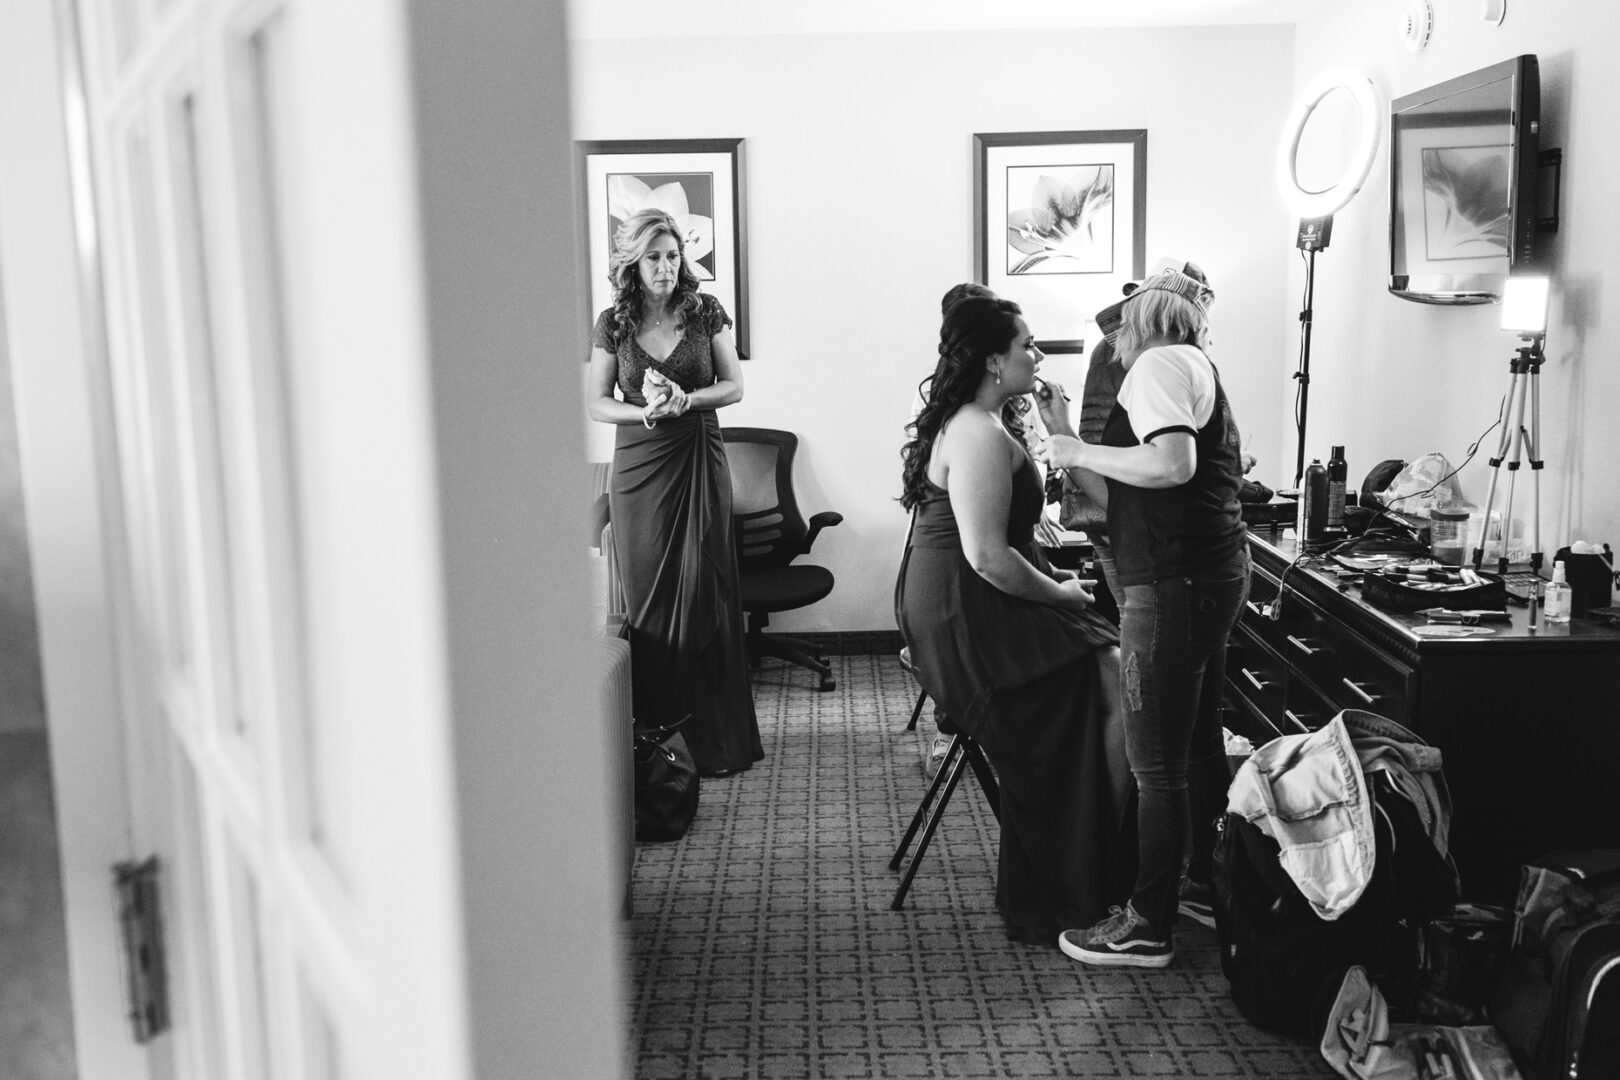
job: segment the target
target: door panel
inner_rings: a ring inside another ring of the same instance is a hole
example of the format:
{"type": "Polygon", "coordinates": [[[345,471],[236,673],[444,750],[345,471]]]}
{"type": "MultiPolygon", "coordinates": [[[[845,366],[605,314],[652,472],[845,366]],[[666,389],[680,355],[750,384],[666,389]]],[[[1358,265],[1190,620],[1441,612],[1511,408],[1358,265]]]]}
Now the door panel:
{"type": "MultiPolygon", "coordinates": [[[[442,1019],[434,1075],[456,1075],[456,973],[424,970],[422,987],[398,979],[377,928],[411,921],[414,886],[438,912],[454,874],[415,881],[423,867],[377,856],[421,841],[426,867],[445,864],[453,849],[396,809],[425,793],[444,814],[449,775],[442,745],[433,537],[433,487],[424,410],[410,408],[424,377],[423,329],[415,265],[408,168],[378,165],[406,147],[408,112],[397,70],[400,11],[391,3],[173,1],[167,4],[86,2],[97,30],[85,35],[92,145],[110,167],[97,174],[108,260],[109,362],[127,532],[118,552],[129,578],[130,681],[140,689],[126,717],[137,839],[160,853],[180,1020],[149,1049],[153,1076],[262,1080],[370,1075],[402,1047],[379,1042],[379,1017],[394,1015],[402,998],[442,1019]]],[[[450,923],[414,922],[441,965],[456,955],[450,923]]]]}
{"type": "Polygon", "coordinates": [[[482,1075],[622,1076],[626,1069],[615,918],[623,893],[606,859],[625,812],[601,782],[624,747],[591,717],[585,596],[572,508],[582,506],[580,417],[535,350],[584,355],[571,230],[558,228],[559,193],[571,188],[564,2],[478,6],[430,0],[12,0],[1,40],[0,258],[23,439],[24,473],[63,854],[80,1075],[128,1080],[317,1077],[466,1079],[476,1055],[482,1075]],[[108,867],[157,853],[171,963],[173,1031],[135,1045],[122,1006],[108,867]]]}

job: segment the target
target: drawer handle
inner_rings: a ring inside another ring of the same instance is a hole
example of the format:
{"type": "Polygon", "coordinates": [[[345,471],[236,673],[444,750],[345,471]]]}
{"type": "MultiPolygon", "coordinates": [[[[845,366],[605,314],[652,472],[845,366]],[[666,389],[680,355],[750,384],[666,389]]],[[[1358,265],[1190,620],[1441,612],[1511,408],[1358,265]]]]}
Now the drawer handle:
{"type": "Polygon", "coordinates": [[[1285,709],[1283,715],[1303,732],[1309,732],[1311,728],[1307,721],[1310,717],[1310,714],[1300,715],[1285,709]]]}
{"type": "Polygon", "coordinates": [[[1303,640],[1292,635],[1288,635],[1286,639],[1288,642],[1307,656],[1313,656],[1326,650],[1319,646],[1313,647],[1307,640],[1303,640]]]}
{"type": "Polygon", "coordinates": [[[1262,692],[1268,687],[1276,685],[1274,681],[1259,678],[1246,667],[1240,669],[1243,676],[1249,680],[1256,690],[1262,692]]]}
{"type": "Polygon", "coordinates": [[[1343,684],[1364,701],[1368,705],[1375,704],[1381,697],[1381,695],[1370,693],[1359,684],[1346,677],[1342,679],[1343,684]]]}

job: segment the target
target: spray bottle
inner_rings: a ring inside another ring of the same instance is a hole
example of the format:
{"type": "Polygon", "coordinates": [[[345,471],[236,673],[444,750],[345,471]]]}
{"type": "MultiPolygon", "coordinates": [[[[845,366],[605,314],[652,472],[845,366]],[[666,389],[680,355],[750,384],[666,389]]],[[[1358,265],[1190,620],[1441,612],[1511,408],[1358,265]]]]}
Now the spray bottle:
{"type": "Polygon", "coordinates": [[[1320,541],[1323,537],[1326,524],[1328,505],[1328,473],[1318,458],[1312,460],[1303,473],[1299,496],[1296,530],[1297,542],[1301,548],[1308,542],[1320,541]]]}

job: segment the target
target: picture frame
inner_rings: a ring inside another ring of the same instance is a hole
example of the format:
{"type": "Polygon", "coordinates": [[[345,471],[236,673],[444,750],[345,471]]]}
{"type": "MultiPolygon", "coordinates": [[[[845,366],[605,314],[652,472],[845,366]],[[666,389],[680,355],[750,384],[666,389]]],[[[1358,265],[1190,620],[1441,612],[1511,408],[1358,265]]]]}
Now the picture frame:
{"type": "Polygon", "coordinates": [[[1509,130],[1501,124],[1464,125],[1453,122],[1435,122],[1399,130],[1399,170],[1392,195],[1393,237],[1404,253],[1407,273],[1413,276],[1505,273],[1510,263],[1511,224],[1512,156],[1509,130]]]}
{"type": "Polygon", "coordinates": [[[1145,275],[1146,129],[973,134],[973,216],[975,280],[1019,305],[1042,350],[1051,354],[1084,352],[1088,333],[1096,337],[1095,313],[1120,299],[1124,285],[1145,275]]]}
{"type": "Polygon", "coordinates": [[[656,206],[672,213],[687,226],[687,261],[700,278],[702,290],[716,296],[734,322],[733,335],[740,359],[750,356],[746,227],[745,141],[740,137],[715,139],[615,140],[578,141],[575,146],[584,210],[581,233],[588,270],[586,326],[593,325],[598,314],[614,302],[607,270],[613,235],[623,217],[645,206],[656,206]]]}

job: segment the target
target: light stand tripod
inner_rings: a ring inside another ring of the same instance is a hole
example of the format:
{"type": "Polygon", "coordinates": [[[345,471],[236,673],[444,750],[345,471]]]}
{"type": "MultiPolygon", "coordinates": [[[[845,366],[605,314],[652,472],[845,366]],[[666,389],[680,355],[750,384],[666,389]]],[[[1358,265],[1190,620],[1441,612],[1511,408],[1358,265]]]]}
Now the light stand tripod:
{"type": "Polygon", "coordinates": [[[1478,544],[1473,551],[1473,565],[1476,570],[1480,568],[1490,532],[1495,495],[1503,461],[1507,461],[1509,476],[1502,522],[1501,545],[1498,561],[1498,574],[1505,574],[1509,565],[1508,550],[1511,537],[1512,509],[1516,476],[1527,444],[1533,483],[1532,541],[1534,546],[1530,561],[1532,571],[1539,571],[1543,561],[1539,530],[1540,478],[1544,463],[1539,456],[1539,371],[1545,358],[1542,349],[1543,334],[1538,331],[1520,334],[1521,344],[1510,364],[1510,386],[1504,406],[1504,423],[1496,456],[1488,460],[1492,471],[1478,544]],[[1527,396],[1530,410],[1529,429],[1524,423],[1527,396]]]}

